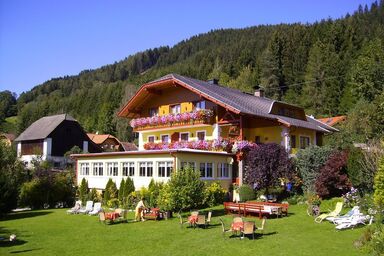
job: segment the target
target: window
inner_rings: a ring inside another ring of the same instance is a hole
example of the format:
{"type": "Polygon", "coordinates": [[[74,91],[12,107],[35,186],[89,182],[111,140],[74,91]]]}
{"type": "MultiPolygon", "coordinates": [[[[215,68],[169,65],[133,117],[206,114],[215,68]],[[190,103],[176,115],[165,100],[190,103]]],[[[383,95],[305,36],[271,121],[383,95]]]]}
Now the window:
{"type": "Polygon", "coordinates": [[[81,163],[80,166],[80,175],[89,175],[89,163],[81,163]]]}
{"type": "Polygon", "coordinates": [[[193,169],[194,171],[195,169],[195,162],[181,162],[181,169],[187,168],[187,166],[193,169]]]}
{"type": "Polygon", "coordinates": [[[129,176],[131,177],[135,175],[135,163],[133,162],[124,162],[123,165],[123,172],[122,170],[123,176],[129,176]]]}
{"type": "Polygon", "coordinates": [[[140,176],[143,177],[147,176],[148,177],[152,177],[153,175],[153,162],[140,162],[139,165],[140,166],[139,173],[140,176]]]}
{"type": "Polygon", "coordinates": [[[173,162],[158,162],[158,177],[170,177],[171,173],[173,169],[173,162]]]}
{"type": "Polygon", "coordinates": [[[310,138],[306,136],[300,136],[300,148],[303,149],[304,149],[309,146],[310,142],[310,138]]]}
{"type": "Polygon", "coordinates": [[[180,133],[180,141],[188,141],[189,139],[189,133],[188,132],[186,133],[180,133]]]}
{"type": "Polygon", "coordinates": [[[291,148],[296,148],[296,136],[295,135],[291,135],[290,140],[290,144],[291,148]]]}
{"type": "Polygon", "coordinates": [[[200,176],[203,177],[208,178],[212,178],[213,176],[213,164],[211,163],[200,163],[200,176]]]}
{"type": "Polygon", "coordinates": [[[169,135],[161,135],[161,139],[162,143],[169,143],[169,135]]]}
{"type": "Polygon", "coordinates": [[[97,162],[93,164],[93,175],[96,176],[103,176],[103,163],[101,162],[97,162]]]}
{"type": "Polygon", "coordinates": [[[206,140],[205,139],[206,132],[204,131],[197,131],[197,140],[202,141],[206,140]]]}
{"type": "Polygon", "coordinates": [[[108,176],[118,176],[118,163],[116,162],[112,162],[114,163],[107,163],[108,176]]]}
{"type": "Polygon", "coordinates": [[[217,177],[228,178],[229,178],[229,164],[225,163],[218,163],[217,170],[217,177]]]}
{"type": "Polygon", "coordinates": [[[203,99],[203,101],[199,101],[195,103],[195,109],[197,110],[201,109],[205,109],[206,107],[206,103],[203,99]]]}
{"type": "Polygon", "coordinates": [[[172,114],[176,114],[181,113],[181,108],[180,104],[175,105],[171,106],[171,112],[172,114]]]}
{"type": "Polygon", "coordinates": [[[150,117],[157,116],[158,116],[158,108],[150,108],[149,113],[150,117]]]}
{"type": "Polygon", "coordinates": [[[147,139],[149,143],[154,143],[155,140],[155,136],[148,136],[147,139]]]}

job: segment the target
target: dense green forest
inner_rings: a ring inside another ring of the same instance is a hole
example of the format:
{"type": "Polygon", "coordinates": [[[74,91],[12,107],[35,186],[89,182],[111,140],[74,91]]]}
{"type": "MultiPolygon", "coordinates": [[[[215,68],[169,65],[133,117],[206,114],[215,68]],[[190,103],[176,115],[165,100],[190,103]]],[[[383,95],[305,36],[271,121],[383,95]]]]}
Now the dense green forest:
{"type": "Polygon", "coordinates": [[[127,120],[116,118],[116,112],[134,93],[141,84],[169,73],[176,73],[204,80],[217,77],[221,84],[251,92],[254,85],[264,86],[268,97],[282,100],[305,107],[307,113],[317,117],[347,114],[351,117],[346,129],[353,130],[353,136],[345,136],[350,139],[366,140],[382,135],[384,130],[384,105],[384,0],[368,6],[359,6],[356,12],[336,20],[327,19],[311,24],[294,24],[264,25],[239,29],[221,29],[198,35],[179,43],[172,47],[161,47],[144,51],[128,57],[121,61],[93,70],[85,70],[77,75],[52,79],[19,96],[16,102],[8,99],[12,92],[1,92],[0,122],[6,117],[17,113],[19,133],[40,117],[51,114],[68,113],[74,116],[88,132],[111,133],[123,140],[130,140],[130,131],[127,120]],[[8,98],[4,104],[2,98],[8,98]]]}

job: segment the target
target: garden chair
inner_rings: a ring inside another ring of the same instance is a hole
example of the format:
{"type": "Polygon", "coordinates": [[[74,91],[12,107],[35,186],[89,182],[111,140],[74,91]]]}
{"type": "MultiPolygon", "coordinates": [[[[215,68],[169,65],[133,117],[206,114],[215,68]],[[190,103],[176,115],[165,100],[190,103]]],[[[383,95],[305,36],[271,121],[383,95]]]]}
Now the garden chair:
{"type": "Polygon", "coordinates": [[[86,214],[89,212],[91,212],[93,209],[93,201],[87,201],[86,204],[85,208],[79,210],[79,213],[86,214]]]}
{"type": "Polygon", "coordinates": [[[180,227],[181,229],[184,223],[188,223],[183,221],[185,220],[183,220],[181,215],[179,211],[178,215],[180,227]]]}
{"type": "Polygon", "coordinates": [[[101,203],[100,202],[96,202],[94,205],[94,206],[93,210],[88,213],[90,215],[96,215],[102,210],[101,205],[101,203]]]}
{"type": "Polygon", "coordinates": [[[198,226],[203,226],[204,229],[206,226],[206,219],[205,215],[198,215],[198,218],[196,224],[198,226]]]}
{"type": "Polygon", "coordinates": [[[206,220],[206,225],[210,225],[212,214],[212,213],[210,210],[208,213],[208,216],[206,220]]]}
{"type": "Polygon", "coordinates": [[[242,233],[243,234],[242,239],[244,239],[245,235],[252,235],[252,239],[254,240],[255,223],[253,222],[247,221],[243,223],[245,224],[244,225],[242,233]]]}
{"type": "Polygon", "coordinates": [[[338,222],[342,222],[343,220],[347,220],[353,216],[355,216],[362,215],[362,214],[359,209],[359,206],[354,206],[353,208],[344,215],[337,217],[327,217],[326,220],[327,220],[334,223],[335,224],[341,224],[338,222]]]}
{"type": "Polygon", "coordinates": [[[105,214],[102,210],[100,213],[99,211],[99,222],[104,222],[102,223],[106,224],[106,221],[105,214]]]}
{"type": "Polygon", "coordinates": [[[261,231],[261,234],[264,234],[264,232],[266,224],[266,219],[268,218],[264,217],[262,220],[261,226],[260,227],[256,227],[257,230],[261,231]]]}
{"type": "Polygon", "coordinates": [[[75,214],[79,213],[79,212],[81,209],[81,201],[76,201],[75,206],[73,207],[69,210],[67,210],[67,214],[75,214]]]}
{"type": "Polygon", "coordinates": [[[317,223],[321,223],[322,221],[328,217],[335,217],[339,216],[340,213],[342,209],[343,205],[343,203],[338,201],[335,207],[335,208],[336,209],[331,212],[322,214],[315,218],[315,222],[317,223]]]}
{"type": "Polygon", "coordinates": [[[362,215],[358,216],[354,216],[350,217],[348,221],[345,220],[341,223],[336,226],[336,229],[339,230],[350,228],[353,228],[358,225],[366,225],[366,223],[369,219],[369,224],[371,224],[373,219],[373,217],[369,215],[363,216],[365,215],[362,215]]]}
{"type": "Polygon", "coordinates": [[[231,232],[231,229],[226,229],[223,221],[220,217],[219,219],[220,223],[221,223],[222,229],[222,233],[223,237],[225,237],[225,233],[230,232],[231,232]]]}

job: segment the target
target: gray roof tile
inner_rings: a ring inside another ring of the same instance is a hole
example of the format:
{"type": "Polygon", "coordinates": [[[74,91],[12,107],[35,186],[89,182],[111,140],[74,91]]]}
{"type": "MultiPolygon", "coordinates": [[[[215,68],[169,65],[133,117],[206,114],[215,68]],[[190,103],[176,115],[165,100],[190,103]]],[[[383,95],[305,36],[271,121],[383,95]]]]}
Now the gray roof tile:
{"type": "Polygon", "coordinates": [[[67,114],[59,114],[61,115],[56,115],[43,117],[33,123],[14,140],[16,141],[20,141],[33,140],[44,139],[48,137],[50,133],[58,127],[64,120],[75,121],[76,121],[73,117],[67,114]]]}

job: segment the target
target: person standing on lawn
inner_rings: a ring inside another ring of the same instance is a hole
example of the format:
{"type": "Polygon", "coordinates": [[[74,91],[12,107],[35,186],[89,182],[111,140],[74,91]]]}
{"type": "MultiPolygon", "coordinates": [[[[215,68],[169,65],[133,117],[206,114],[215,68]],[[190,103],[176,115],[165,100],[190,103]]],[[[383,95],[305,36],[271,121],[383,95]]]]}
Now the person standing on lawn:
{"type": "Polygon", "coordinates": [[[144,220],[143,216],[144,210],[146,207],[143,200],[145,199],[143,198],[141,198],[141,199],[138,203],[135,209],[135,220],[138,221],[141,219],[141,221],[145,221],[144,220]]]}

